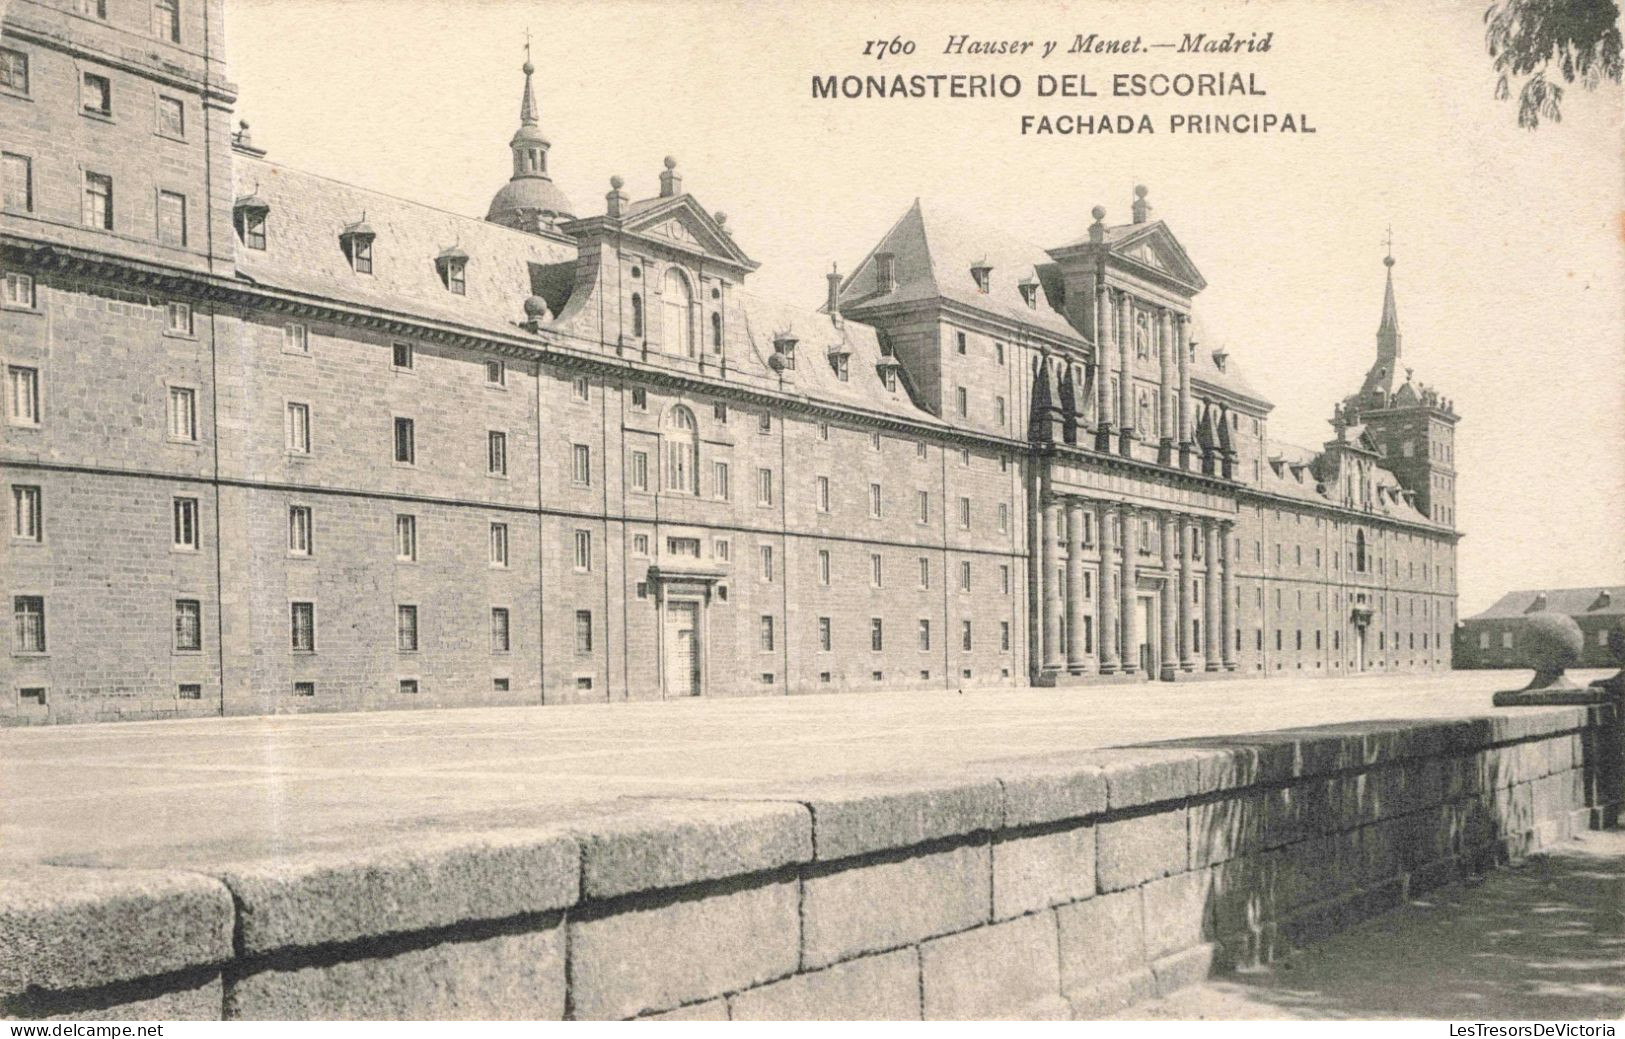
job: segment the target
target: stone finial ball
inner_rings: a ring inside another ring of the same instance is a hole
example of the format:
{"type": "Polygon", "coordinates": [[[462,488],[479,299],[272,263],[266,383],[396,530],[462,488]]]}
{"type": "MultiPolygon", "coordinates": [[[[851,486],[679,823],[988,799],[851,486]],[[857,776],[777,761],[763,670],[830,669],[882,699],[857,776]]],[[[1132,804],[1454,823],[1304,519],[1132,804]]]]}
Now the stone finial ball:
{"type": "Polygon", "coordinates": [[[546,300],[539,296],[533,295],[524,300],[523,308],[527,318],[534,320],[546,317],[550,311],[546,300]]]}
{"type": "Polygon", "coordinates": [[[725,224],[727,220],[727,215],[724,211],[718,210],[714,215],[715,221],[720,225],[725,224]]]}
{"type": "Polygon", "coordinates": [[[668,170],[674,169],[677,163],[674,157],[668,155],[663,159],[664,167],[668,170]]]}
{"type": "Polygon", "coordinates": [[[1091,214],[1094,219],[1098,221],[1103,219],[1106,214],[1105,207],[1097,205],[1091,210],[1091,214]]]}
{"type": "Polygon", "coordinates": [[[769,358],[769,366],[776,372],[782,372],[786,366],[786,362],[783,354],[779,353],[774,353],[769,358]]]}
{"type": "Polygon", "coordinates": [[[1543,612],[1529,617],[1525,622],[1521,640],[1525,648],[1526,664],[1540,673],[1560,673],[1565,669],[1576,665],[1579,661],[1584,641],[1582,632],[1576,622],[1566,614],[1543,612]]]}
{"type": "Polygon", "coordinates": [[[622,177],[618,175],[614,175],[610,178],[610,182],[613,189],[618,190],[624,186],[624,181],[622,177]]]}
{"type": "Polygon", "coordinates": [[[1144,184],[1138,185],[1134,188],[1134,193],[1137,198],[1144,199],[1148,194],[1148,189],[1144,184]]]}

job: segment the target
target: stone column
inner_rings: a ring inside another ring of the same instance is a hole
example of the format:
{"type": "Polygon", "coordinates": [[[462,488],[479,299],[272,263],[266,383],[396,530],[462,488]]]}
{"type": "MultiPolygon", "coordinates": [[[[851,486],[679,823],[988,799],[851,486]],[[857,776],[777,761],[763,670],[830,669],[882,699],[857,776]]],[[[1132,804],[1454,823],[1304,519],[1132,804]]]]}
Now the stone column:
{"type": "Polygon", "coordinates": [[[1206,570],[1204,585],[1204,605],[1205,609],[1203,638],[1204,670],[1210,672],[1219,671],[1222,666],[1218,649],[1221,640],[1220,625],[1220,603],[1222,598],[1219,568],[1218,524],[1211,519],[1204,518],[1202,525],[1205,538],[1206,570]]]}
{"type": "Polygon", "coordinates": [[[1119,506],[1121,525],[1120,625],[1122,634],[1121,669],[1124,674],[1136,674],[1139,669],[1139,632],[1140,616],[1136,597],[1135,576],[1137,560],[1136,510],[1134,506],[1124,503],[1119,506]]]}
{"type": "MultiPolygon", "coordinates": [[[[1053,675],[1061,668],[1059,642],[1061,631],[1061,609],[1057,554],[1057,542],[1059,537],[1060,511],[1058,502],[1046,493],[1042,506],[1040,564],[1042,568],[1043,610],[1043,671],[1053,675]]],[[[949,575],[944,574],[944,581],[950,580],[949,575]]]]}
{"type": "Polygon", "coordinates": [[[1113,674],[1119,670],[1120,662],[1117,641],[1113,634],[1116,617],[1116,601],[1111,594],[1111,577],[1114,567],[1113,551],[1116,540],[1112,524],[1115,509],[1110,504],[1102,502],[1097,515],[1100,555],[1096,601],[1098,605],[1098,618],[1097,646],[1100,674],[1113,674]]]}
{"type": "Polygon", "coordinates": [[[1119,433],[1119,453],[1124,456],[1132,455],[1132,442],[1140,431],[1136,430],[1132,349],[1134,329],[1132,298],[1125,292],[1120,294],[1117,332],[1120,366],[1117,421],[1119,433]]]}
{"type": "Polygon", "coordinates": [[[1178,387],[1178,433],[1180,468],[1188,471],[1191,467],[1191,451],[1194,424],[1193,420],[1189,366],[1190,338],[1189,315],[1176,315],[1176,334],[1174,346],[1177,357],[1178,387]]]}
{"type": "Polygon", "coordinates": [[[1113,428],[1113,396],[1111,388],[1114,304],[1111,291],[1102,281],[1097,294],[1097,330],[1095,348],[1097,419],[1095,449],[1102,452],[1110,452],[1110,439],[1113,428]]]}
{"type": "MultiPolygon", "coordinates": [[[[1034,467],[1028,468],[1027,503],[1027,514],[1029,562],[1027,569],[1027,584],[1029,604],[1029,622],[1027,630],[1029,677],[1035,680],[1042,671],[1043,651],[1044,609],[1042,575],[1042,490],[1044,481],[1036,467],[1047,463],[1035,460],[1034,467]]],[[[949,579],[945,573],[943,579],[949,579]]]]}
{"type": "Polygon", "coordinates": [[[1190,517],[1181,515],[1179,519],[1178,541],[1180,554],[1178,596],[1178,645],[1180,670],[1191,673],[1194,669],[1191,621],[1193,590],[1193,563],[1192,559],[1194,544],[1192,525],[1190,517]]]}
{"type": "Polygon", "coordinates": [[[1085,669],[1083,626],[1085,608],[1083,592],[1084,564],[1082,557],[1084,508],[1080,499],[1069,498],[1066,505],[1067,535],[1067,577],[1065,593],[1066,601],[1066,655],[1068,672],[1081,675],[1085,669]]]}
{"type": "Polygon", "coordinates": [[[1171,311],[1160,307],[1154,329],[1157,342],[1161,378],[1158,404],[1159,426],[1158,465],[1172,465],[1175,435],[1174,430],[1177,407],[1174,390],[1176,376],[1171,311]]]}
{"type": "Polygon", "coordinates": [[[1182,519],[1175,512],[1162,513],[1161,550],[1163,567],[1166,574],[1161,601],[1160,678],[1164,681],[1173,681],[1177,667],[1178,591],[1176,577],[1176,546],[1177,528],[1182,519]]]}
{"type": "Polygon", "coordinates": [[[1219,537],[1221,544],[1221,642],[1221,659],[1225,671],[1235,671],[1237,665],[1234,657],[1235,641],[1235,591],[1232,577],[1234,546],[1232,536],[1235,523],[1222,520],[1219,526],[1219,537]]]}

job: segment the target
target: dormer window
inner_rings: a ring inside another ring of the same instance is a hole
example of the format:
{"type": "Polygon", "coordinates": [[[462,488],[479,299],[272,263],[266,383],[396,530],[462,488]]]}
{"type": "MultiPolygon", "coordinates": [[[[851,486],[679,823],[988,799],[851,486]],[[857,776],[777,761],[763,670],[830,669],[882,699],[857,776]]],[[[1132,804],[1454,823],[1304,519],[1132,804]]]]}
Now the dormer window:
{"type": "Polygon", "coordinates": [[[262,251],[266,250],[266,227],[269,205],[255,193],[237,199],[234,205],[234,225],[239,238],[248,249],[262,251]]]}
{"type": "Polygon", "coordinates": [[[830,346],[828,352],[830,364],[839,381],[847,382],[849,378],[849,351],[843,343],[838,343],[830,346]]]}
{"type": "Polygon", "coordinates": [[[1022,281],[1019,285],[1020,292],[1025,303],[1030,309],[1036,309],[1039,285],[1035,279],[1029,278],[1022,281]]]}
{"type": "Polygon", "coordinates": [[[373,244],[376,234],[368,223],[363,212],[362,219],[354,224],[347,225],[341,235],[341,244],[354,273],[370,276],[373,272],[373,244]]]}
{"type": "Polygon", "coordinates": [[[972,266],[971,271],[974,280],[980,293],[986,294],[990,291],[992,267],[983,259],[972,266]]]}
{"type": "Polygon", "coordinates": [[[787,332],[774,336],[774,353],[783,358],[783,368],[792,370],[796,369],[795,351],[799,339],[787,332]]]}
{"type": "Polygon", "coordinates": [[[459,295],[466,295],[466,268],[469,258],[467,253],[455,245],[442,251],[435,259],[437,270],[444,285],[449,292],[459,295]]]}
{"type": "Polygon", "coordinates": [[[881,293],[888,293],[894,291],[897,285],[897,268],[895,255],[891,253],[877,253],[876,258],[876,267],[877,291],[881,293]]]}

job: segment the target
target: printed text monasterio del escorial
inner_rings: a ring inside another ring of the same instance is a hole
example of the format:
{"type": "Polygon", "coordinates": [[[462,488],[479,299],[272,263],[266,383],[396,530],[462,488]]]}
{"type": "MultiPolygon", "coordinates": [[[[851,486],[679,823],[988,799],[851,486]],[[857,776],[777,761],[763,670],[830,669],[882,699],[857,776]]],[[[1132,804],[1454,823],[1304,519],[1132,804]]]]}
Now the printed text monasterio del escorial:
{"type": "MultiPolygon", "coordinates": [[[[1087,100],[1101,98],[1261,98],[1267,96],[1255,73],[1151,73],[1115,73],[1103,80],[1091,80],[1087,73],[1044,73],[1028,78],[1018,74],[928,73],[812,76],[811,89],[813,99],[881,100],[1007,100],[1027,97],[1087,100]]],[[[1313,134],[1317,130],[1306,114],[1247,109],[1222,112],[1182,111],[1163,114],[1158,118],[1165,132],[1177,134],[1313,134]]],[[[1158,123],[1146,112],[1123,113],[1103,110],[1020,115],[1020,130],[1023,135],[1150,134],[1158,132],[1158,123]]]]}

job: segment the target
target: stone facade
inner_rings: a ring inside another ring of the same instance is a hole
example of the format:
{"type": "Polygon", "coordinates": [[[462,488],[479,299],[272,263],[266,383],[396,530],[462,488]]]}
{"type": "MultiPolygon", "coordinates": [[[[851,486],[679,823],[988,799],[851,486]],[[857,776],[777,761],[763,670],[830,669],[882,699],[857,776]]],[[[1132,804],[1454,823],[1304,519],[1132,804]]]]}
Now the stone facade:
{"type": "Polygon", "coordinates": [[[1095,219],[1078,241],[1042,250],[917,203],[848,275],[831,274],[817,311],[754,297],[746,284],[756,265],[667,160],[655,196],[633,201],[614,177],[600,215],[583,217],[551,180],[528,62],[512,171],[483,222],[279,167],[228,121],[236,97],[220,59],[223,12],[217,0],[179,5],[18,0],[4,12],[6,205],[0,217],[6,420],[1,448],[10,533],[0,572],[12,610],[0,723],[471,704],[572,702],[722,695],[1448,668],[1455,611],[1452,409],[1432,391],[1394,382],[1399,346],[1391,274],[1373,376],[1336,411],[1333,440],[1309,452],[1270,439],[1267,404],[1226,354],[1205,349],[1192,301],[1206,282],[1140,190],[1126,225],[1095,219]]]}

